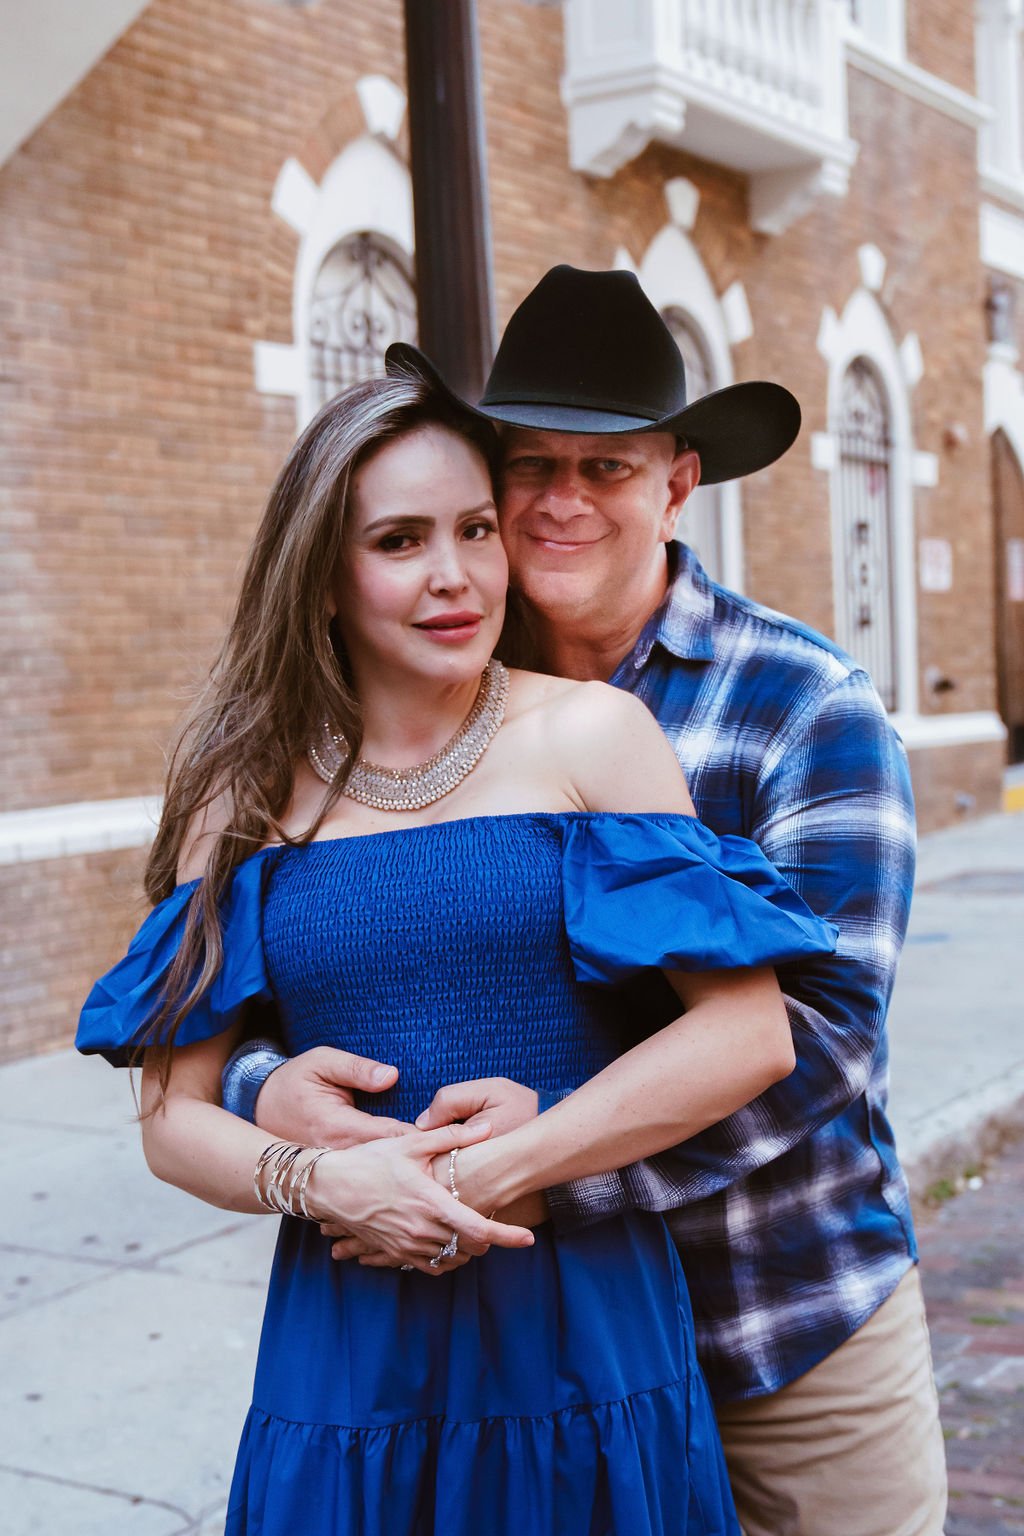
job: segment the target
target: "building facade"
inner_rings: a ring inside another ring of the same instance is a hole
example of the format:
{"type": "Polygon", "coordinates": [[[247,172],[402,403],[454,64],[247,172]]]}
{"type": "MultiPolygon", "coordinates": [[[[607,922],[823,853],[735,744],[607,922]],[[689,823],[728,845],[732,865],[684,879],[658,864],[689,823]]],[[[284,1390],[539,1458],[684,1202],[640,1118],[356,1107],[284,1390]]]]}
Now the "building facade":
{"type": "MultiPolygon", "coordinates": [[[[682,345],[695,394],[751,377],[778,378],[801,399],[805,426],[794,450],[751,482],[698,492],[680,528],[721,580],[834,636],[870,669],[908,749],[923,827],[996,808],[1006,759],[1024,757],[1024,392],[1018,354],[1024,269],[1024,116],[1020,3],[1009,0],[788,0],[708,5],[704,0],[479,0],[478,16],[498,326],[549,265],[632,268],[682,345]]],[[[37,58],[41,29],[4,50],[8,106],[0,113],[0,523],[4,545],[3,802],[0,806],[0,885],[4,930],[0,1056],[67,1042],[87,983],[116,955],[143,911],[139,877],[176,718],[214,653],[261,503],[298,426],[340,386],[379,367],[386,343],[417,333],[401,0],[108,0],[74,61],[37,58]]]]}

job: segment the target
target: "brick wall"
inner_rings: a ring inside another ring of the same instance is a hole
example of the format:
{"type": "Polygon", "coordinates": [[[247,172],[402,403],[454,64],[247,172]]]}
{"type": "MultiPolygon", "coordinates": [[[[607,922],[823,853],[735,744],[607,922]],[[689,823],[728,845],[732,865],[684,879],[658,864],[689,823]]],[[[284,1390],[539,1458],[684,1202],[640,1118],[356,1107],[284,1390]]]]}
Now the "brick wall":
{"type": "MultiPolygon", "coordinates": [[[[248,0],[157,0],[0,172],[0,319],[5,335],[0,387],[0,527],[10,584],[0,617],[6,769],[1,810],[158,791],[167,741],[188,689],[209,663],[224,623],[241,560],[268,486],[294,434],[294,403],[253,389],[253,342],[292,342],[292,285],[298,238],[270,209],[275,178],[290,155],[316,178],[364,126],[353,87],[366,73],[404,80],[400,0],[328,0],[301,10],[248,0]]],[[[750,230],[744,177],[655,146],[608,182],[571,174],[559,83],[564,61],[559,6],[479,0],[499,324],[547,267],[560,260],[603,268],[623,245],[637,262],[667,220],[664,181],[686,175],[702,193],[694,240],[718,292],[741,280],[754,317],[754,337],[733,350],[737,378],[778,377],[804,404],[806,428],[793,453],[743,490],[748,591],[828,631],[832,582],[827,478],[810,465],[810,432],[825,430],[827,369],[815,346],[824,305],[841,310],[859,281],[856,248],[874,242],[889,262],[881,298],[897,338],[918,332],[927,370],[914,400],[916,446],[940,456],[939,486],[916,494],[917,532],[950,539],[956,552],[953,593],[918,597],[921,664],[955,680],[953,692],[921,699],[930,712],[994,706],[989,465],[981,418],[983,276],[977,258],[977,186],[971,130],[851,69],[851,130],[862,146],[847,199],[824,200],[780,238],[750,230]],[[957,422],[967,429],[963,447],[946,448],[943,428],[957,422]]],[[[81,995],[133,925],[140,854],[100,855],[3,868],[0,889],[6,923],[3,1055],[67,1037],[81,995]]],[[[959,791],[988,807],[998,779],[997,750],[914,753],[914,774],[926,824],[953,818],[959,791]]],[[[907,8],[910,57],[968,90],[970,39],[959,2],[914,0],[907,8]]]]}
{"type": "Polygon", "coordinates": [[[92,980],[110,967],[123,952],[149,906],[142,892],[143,851],[126,850],[0,866],[0,910],[5,915],[0,943],[0,996],[3,1000],[0,1036],[0,1061],[49,1047],[71,1043],[83,999],[92,980]]]}

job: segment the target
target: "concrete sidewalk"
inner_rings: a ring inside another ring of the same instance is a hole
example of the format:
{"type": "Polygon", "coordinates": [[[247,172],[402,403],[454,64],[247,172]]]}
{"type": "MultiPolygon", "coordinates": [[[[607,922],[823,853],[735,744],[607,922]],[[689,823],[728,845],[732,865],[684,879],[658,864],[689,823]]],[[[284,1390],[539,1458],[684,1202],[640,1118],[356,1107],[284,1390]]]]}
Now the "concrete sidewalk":
{"type": "MultiPolygon", "coordinates": [[[[0,1253],[0,1336],[4,1357],[0,1399],[0,1526],[6,1536],[211,1536],[222,1529],[227,1487],[239,1430],[248,1402],[275,1222],[227,1215],[156,1182],[145,1169],[126,1075],[66,1052],[0,1068],[0,1131],[6,1156],[0,1253]]],[[[923,840],[915,908],[892,1013],[892,1108],[900,1145],[918,1186],[971,1162],[1000,1129],[1018,1122],[1024,1102],[1024,1011],[1020,974],[1024,935],[1024,815],[1015,813],[968,824],[923,840]]]]}

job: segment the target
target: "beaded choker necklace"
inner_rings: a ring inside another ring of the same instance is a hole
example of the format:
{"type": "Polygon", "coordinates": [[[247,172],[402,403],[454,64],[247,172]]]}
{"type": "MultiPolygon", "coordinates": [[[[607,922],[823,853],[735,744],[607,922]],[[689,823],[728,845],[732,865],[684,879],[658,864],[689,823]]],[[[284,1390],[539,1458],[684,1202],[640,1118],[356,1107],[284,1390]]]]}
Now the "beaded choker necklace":
{"type": "MultiPolygon", "coordinates": [[[[344,785],[344,795],[377,810],[402,811],[424,808],[450,793],[475,767],[503,722],[509,689],[508,671],[500,661],[493,659],[486,665],[473,707],[459,729],[441,749],[425,762],[406,768],[393,768],[358,760],[344,785]]],[[[308,747],[307,756],[314,771],[326,784],[333,784],[350,757],[344,736],[325,721],[319,739],[308,747]]]]}

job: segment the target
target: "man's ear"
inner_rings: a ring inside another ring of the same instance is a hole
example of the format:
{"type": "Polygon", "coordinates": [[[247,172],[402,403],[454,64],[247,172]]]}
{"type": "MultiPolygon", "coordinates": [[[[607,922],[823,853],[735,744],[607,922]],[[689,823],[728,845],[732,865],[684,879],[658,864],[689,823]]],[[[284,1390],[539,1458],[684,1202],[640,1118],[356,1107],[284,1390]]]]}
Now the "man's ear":
{"type": "Polygon", "coordinates": [[[669,467],[668,479],[669,499],[665,513],[665,524],[668,529],[667,538],[673,537],[676,523],[686,501],[697,487],[700,480],[700,459],[696,451],[683,447],[674,456],[669,467]]]}

